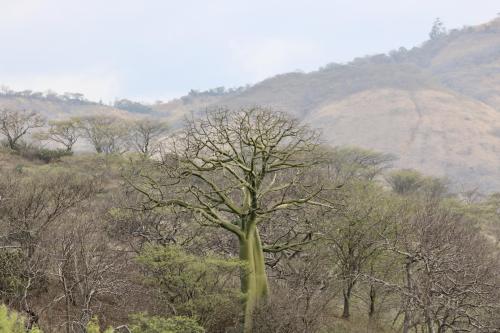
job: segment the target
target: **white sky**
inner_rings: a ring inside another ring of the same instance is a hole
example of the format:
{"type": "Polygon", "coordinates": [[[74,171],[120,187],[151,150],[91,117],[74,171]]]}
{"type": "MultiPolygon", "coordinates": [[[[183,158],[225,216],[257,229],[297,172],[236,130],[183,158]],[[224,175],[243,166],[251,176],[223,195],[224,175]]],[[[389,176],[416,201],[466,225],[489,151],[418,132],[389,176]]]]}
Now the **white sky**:
{"type": "Polygon", "coordinates": [[[4,0],[0,0],[0,83],[17,90],[27,89],[81,92],[91,99],[109,101],[123,97],[147,101],[164,100],[183,95],[192,88],[203,90],[219,86],[232,87],[256,82],[273,75],[298,69],[309,71],[331,62],[346,62],[357,56],[386,52],[401,46],[412,47],[426,40],[433,20],[439,16],[449,29],[478,24],[494,19],[500,11],[500,0],[246,0],[4,0]]]}

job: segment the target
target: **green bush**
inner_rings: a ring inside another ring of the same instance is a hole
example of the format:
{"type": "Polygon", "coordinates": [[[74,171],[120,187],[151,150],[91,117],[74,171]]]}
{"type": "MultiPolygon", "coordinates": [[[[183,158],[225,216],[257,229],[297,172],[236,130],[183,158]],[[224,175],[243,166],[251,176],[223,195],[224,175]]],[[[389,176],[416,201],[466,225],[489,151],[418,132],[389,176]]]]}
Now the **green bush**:
{"type": "Polygon", "coordinates": [[[174,307],[177,311],[171,314],[197,318],[202,326],[211,331],[219,331],[226,327],[233,327],[240,314],[240,299],[241,295],[238,286],[240,269],[244,266],[237,260],[209,255],[200,256],[188,253],[179,247],[173,246],[146,246],[137,260],[143,268],[147,283],[159,287],[158,297],[161,304],[166,308],[174,307]]]}
{"type": "Polygon", "coordinates": [[[24,280],[22,272],[22,267],[23,259],[22,254],[18,251],[8,251],[0,251],[0,267],[3,267],[0,271],[0,289],[4,295],[9,296],[21,292],[23,286],[25,281],[24,280]]]}
{"type": "MultiPolygon", "coordinates": [[[[24,325],[24,318],[15,312],[13,311],[9,311],[5,305],[0,305],[0,333],[25,333],[26,331],[24,325]]],[[[38,328],[34,328],[26,332],[31,333],[43,333],[38,328]]]]}
{"type": "Polygon", "coordinates": [[[45,162],[48,163],[59,160],[63,157],[66,156],[71,156],[73,152],[62,149],[54,149],[56,150],[41,148],[43,149],[38,149],[35,154],[35,157],[40,160],[45,162]]]}
{"type": "Polygon", "coordinates": [[[29,160],[37,160],[42,161],[46,163],[49,163],[60,160],[63,156],[70,156],[74,153],[65,149],[51,149],[38,147],[36,146],[26,145],[19,148],[18,153],[21,156],[29,160]]]}

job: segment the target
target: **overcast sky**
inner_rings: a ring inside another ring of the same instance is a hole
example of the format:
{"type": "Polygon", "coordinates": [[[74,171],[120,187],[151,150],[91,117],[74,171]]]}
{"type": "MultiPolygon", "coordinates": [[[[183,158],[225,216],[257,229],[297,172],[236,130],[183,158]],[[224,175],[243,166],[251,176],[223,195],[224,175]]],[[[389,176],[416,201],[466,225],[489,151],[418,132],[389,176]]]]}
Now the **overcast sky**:
{"type": "Polygon", "coordinates": [[[145,101],[164,100],[183,95],[192,88],[203,90],[219,86],[233,87],[256,82],[273,75],[298,69],[310,71],[330,62],[344,62],[358,56],[386,52],[401,46],[412,47],[426,40],[434,18],[440,17],[448,29],[483,23],[496,17],[500,9],[500,1],[492,0],[242,0],[0,0],[0,83],[16,90],[24,89],[81,92],[91,99],[108,101],[124,97],[145,101]]]}

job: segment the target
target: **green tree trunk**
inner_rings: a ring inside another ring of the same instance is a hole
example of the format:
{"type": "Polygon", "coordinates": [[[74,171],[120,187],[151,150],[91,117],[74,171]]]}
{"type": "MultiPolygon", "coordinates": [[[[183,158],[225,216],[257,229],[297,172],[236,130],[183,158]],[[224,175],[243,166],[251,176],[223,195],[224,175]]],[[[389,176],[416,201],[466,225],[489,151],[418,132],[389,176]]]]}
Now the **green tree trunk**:
{"type": "Polygon", "coordinates": [[[245,268],[241,273],[241,290],[244,296],[244,315],[243,332],[248,333],[252,331],[252,327],[253,313],[256,307],[261,300],[265,299],[268,293],[268,283],[265,268],[265,264],[261,241],[257,229],[255,225],[251,225],[245,234],[245,238],[240,238],[240,260],[246,263],[245,268]]]}

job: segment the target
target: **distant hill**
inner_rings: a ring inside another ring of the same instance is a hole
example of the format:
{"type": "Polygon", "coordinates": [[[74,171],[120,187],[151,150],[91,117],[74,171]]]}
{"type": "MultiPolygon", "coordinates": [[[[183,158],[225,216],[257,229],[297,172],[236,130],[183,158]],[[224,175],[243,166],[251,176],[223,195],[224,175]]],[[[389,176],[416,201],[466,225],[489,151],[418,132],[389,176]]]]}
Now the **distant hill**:
{"type": "Polygon", "coordinates": [[[180,114],[208,106],[221,105],[232,107],[263,105],[285,110],[323,130],[326,139],[333,145],[355,145],[395,154],[399,157],[398,167],[415,168],[427,173],[439,176],[448,176],[456,185],[470,188],[476,185],[487,191],[500,191],[500,18],[486,24],[443,33],[426,42],[421,46],[408,50],[403,48],[384,54],[355,59],[347,64],[330,64],[316,71],[308,73],[289,73],[276,76],[243,90],[215,95],[188,96],[155,107],[156,111],[180,114]]]}
{"type": "Polygon", "coordinates": [[[90,115],[103,114],[120,117],[127,117],[133,114],[127,110],[105,105],[101,103],[92,102],[85,99],[82,94],[74,93],[67,93],[62,96],[50,91],[45,93],[28,91],[17,92],[12,91],[5,87],[0,92],[0,109],[4,108],[34,110],[40,113],[48,119],[60,119],[74,116],[78,117],[90,115]]]}
{"type": "Polygon", "coordinates": [[[326,140],[334,145],[355,145],[395,154],[399,157],[396,167],[414,168],[429,174],[448,177],[458,186],[463,185],[468,189],[477,185],[486,191],[500,191],[500,18],[482,25],[438,33],[422,45],[409,50],[403,48],[383,54],[358,58],[347,64],[330,64],[310,73],[294,72],[275,76],[252,86],[228,90],[218,88],[203,92],[193,91],[186,96],[169,102],[145,106],[124,99],[112,107],[83,100],[76,94],[60,97],[23,94],[1,94],[0,106],[19,107],[39,110],[50,118],[99,113],[114,114],[123,117],[145,114],[166,117],[175,125],[186,113],[218,105],[238,108],[261,105],[286,111],[322,129],[326,140]]]}

